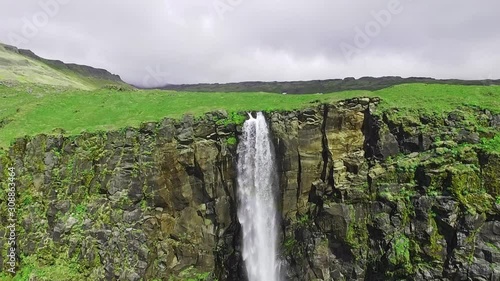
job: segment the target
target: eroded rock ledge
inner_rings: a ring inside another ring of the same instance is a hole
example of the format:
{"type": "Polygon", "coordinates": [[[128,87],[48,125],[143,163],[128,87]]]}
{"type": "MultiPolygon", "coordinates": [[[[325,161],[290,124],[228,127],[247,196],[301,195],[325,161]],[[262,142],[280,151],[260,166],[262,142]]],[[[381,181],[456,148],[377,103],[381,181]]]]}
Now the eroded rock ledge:
{"type": "MultiPolygon", "coordinates": [[[[275,145],[280,181],[283,234],[280,239],[288,280],[500,280],[500,156],[475,146],[482,137],[490,137],[499,130],[500,116],[475,108],[460,108],[453,112],[432,115],[416,113],[406,116],[395,110],[377,110],[378,98],[359,98],[328,105],[312,104],[309,109],[267,113],[275,145]]],[[[1,163],[1,170],[13,164],[19,175],[19,255],[24,258],[21,268],[28,268],[37,262],[68,277],[97,280],[185,280],[192,278],[215,280],[245,280],[240,253],[240,228],[236,216],[236,143],[241,127],[232,116],[221,111],[207,114],[201,118],[185,117],[181,120],[169,119],[115,132],[103,132],[71,137],[41,135],[17,140],[1,163]]],[[[1,251],[6,252],[6,239],[0,239],[1,251]]],[[[5,211],[1,220],[6,221],[5,211]]]]}

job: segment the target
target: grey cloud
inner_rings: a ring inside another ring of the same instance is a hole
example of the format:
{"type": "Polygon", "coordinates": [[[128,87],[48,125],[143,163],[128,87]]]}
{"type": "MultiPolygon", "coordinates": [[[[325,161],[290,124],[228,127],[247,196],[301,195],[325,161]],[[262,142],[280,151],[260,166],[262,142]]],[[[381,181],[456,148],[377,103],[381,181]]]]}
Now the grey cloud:
{"type": "MultiPolygon", "coordinates": [[[[298,80],[391,75],[473,79],[500,77],[500,68],[496,67],[500,62],[500,29],[500,19],[496,14],[500,9],[500,2],[492,0],[479,2],[461,1],[399,0],[402,13],[392,14],[388,25],[380,28],[376,35],[368,38],[370,42],[347,59],[339,44],[345,43],[355,47],[356,27],[362,30],[374,19],[373,13],[387,10],[392,0],[355,1],[341,0],[186,0],[182,1],[166,0],[126,0],[88,1],[64,0],[70,2],[59,7],[59,11],[31,38],[18,46],[31,49],[42,56],[105,68],[120,75],[128,82],[136,84],[186,83],[261,80],[298,80]]],[[[8,43],[12,33],[21,34],[26,21],[42,10],[40,4],[63,0],[47,0],[27,1],[5,0],[0,3],[0,41],[8,43]]]]}

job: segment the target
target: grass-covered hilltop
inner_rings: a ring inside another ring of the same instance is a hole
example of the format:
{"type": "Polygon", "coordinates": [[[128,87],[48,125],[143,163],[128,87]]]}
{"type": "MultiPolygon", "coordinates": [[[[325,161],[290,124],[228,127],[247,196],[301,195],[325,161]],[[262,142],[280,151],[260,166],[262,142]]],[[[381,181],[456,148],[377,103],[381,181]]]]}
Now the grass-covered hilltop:
{"type": "MultiPolygon", "coordinates": [[[[237,215],[238,144],[248,112],[263,111],[269,128],[268,138],[274,145],[276,173],[279,181],[276,203],[280,218],[277,254],[287,281],[500,280],[500,86],[490,81],[473,81],[384,78],[348,79],[344,82],[313,82],[234,84],[203,90],[200,85],[175,90],[137,89],[104,70],[43,59],[28,51],[0,44],[0,188],[6,195],[11,181],[15,182],[16,274],[0,269],[0,280],[19,281],[129,280],[134,281],[224,281],[247,280],[242,257],[242,230],[237,215]],[[9,169],[15,170],[15,179],[9,169]]],[[[0,227],[0,265],[9,256],[8,233],[0,227]]],[[[0,220],[5,225],[9,219],[7,195],[0,197],[0,220]]]]}
{"type": "Polygon", "coordinates": [[[105,87],[118,87],[132,88],[121,80],[118,75],[114,75],[103,69],[97,69],[92,67],[74,64],[67,64],[57,60],[50,60],[42,58],[38,56],[29,50],[19,49],[13,46],[7,45],[0,43],[0,81],[4,84],[16,84],[20,83],[37,84],[46,86],[67,87],[78,89],[90,90],[105,87]]]}

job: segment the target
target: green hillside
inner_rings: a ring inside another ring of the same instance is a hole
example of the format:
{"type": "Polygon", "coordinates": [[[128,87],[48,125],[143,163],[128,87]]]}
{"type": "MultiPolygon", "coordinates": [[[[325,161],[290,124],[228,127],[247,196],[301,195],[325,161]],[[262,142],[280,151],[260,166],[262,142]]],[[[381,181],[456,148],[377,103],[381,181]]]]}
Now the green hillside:
{"type": "Polygon", "coordinates": [[[94,131],[120,129],[129,126],[138,126],[145,121],[158,121],[165,117],[179,118],[188,113],[199,116],[207,112],[222,109],[230,112],[241,112],[255,110],[287,110],[303,108],[320,103],[331,102],[354,97],[369,96],[379,96],[383,101],[381,109],[397,108],[402,116],[413,113],[443,114],[464,105],[487,109],[494,113],[500,113],[500,86],[468,86],[448,85],[404,84],[376,91],[348,91],[325,94],[286,95],[267,93],[212,93],[164,91],[160,90],[118,91],[107,89],[92,91],[61,89],[54,86],[20,85],[13,87],[0,84],[0,145],[4,150],[17,137],[42,133],[52,134],[62,132],[68,135],[78,134],[84,131],[94,131]]]}
{"type": "Polygon", "coordinates": [[[60,61],[44,59],[27,50],[23,50],[0,43],[0,83],[7,84],[35,84],[48,85],[62,87],[68,87],[86,90],[92,90],[107,86],[131,88],[127,84],[122,81],[119,76],[112,74],[105,70],[74,64],[66,64],[60,61]]]}

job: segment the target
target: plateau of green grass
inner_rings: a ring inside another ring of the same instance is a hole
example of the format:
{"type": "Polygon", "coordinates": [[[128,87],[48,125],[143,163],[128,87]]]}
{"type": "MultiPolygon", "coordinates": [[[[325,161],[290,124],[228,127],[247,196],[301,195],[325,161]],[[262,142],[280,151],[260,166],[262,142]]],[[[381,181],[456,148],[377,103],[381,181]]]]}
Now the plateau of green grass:
{"type": "Polygon", "coordinates": [[[68,135],[79,134],[84,131],[114,130],[130,126],[137,126],[146,121],[158,121],[165,117],[179,118],[186,114],[200,116],[207,112],[223,109],[229,112],[288,110],[304,108],[320,103],[329,103],[354,97],[382,97],[381,108],[398,108],[402,114],[407,111],[447,112],[463,105],[476,106],[498,113],[500,112],[500,86],[469,86],[447,85],[409,84],[395,86],[377,91],[350,91],[322,94],[285,95],[266,93],[215,93],[181,92],[154,90],[118,91],[103,89],[92,91],[77,90],[52,86],[23,84],[13,87],[0,84],[0,147],[6,149],[15,138],[43,133],[52,134],[54,130],[63,131],[68,135]]]}
{"type": "Polygon", "coordinates": [[[421,84],[402,84],[373,92],[372,95],[378,96],[383,99],[382,108],[397,108],[403,110],[418,110],[424,112],[449,112],[461,106],[470,106],[482,108],[498,113],[500,112],[500,86],[475,86],[453,85],[421,84]]]}

